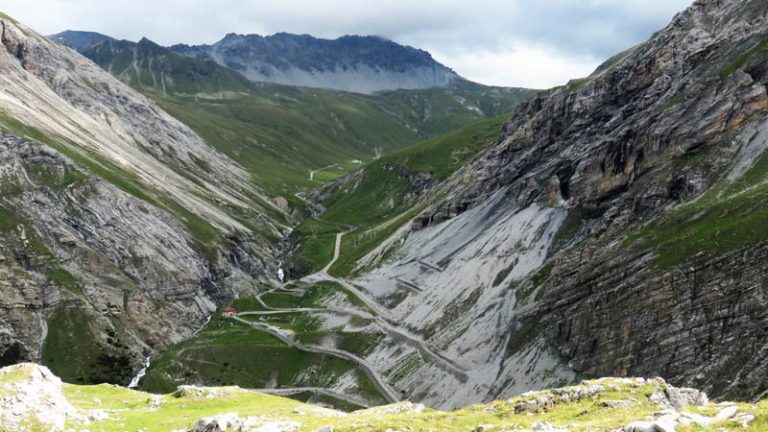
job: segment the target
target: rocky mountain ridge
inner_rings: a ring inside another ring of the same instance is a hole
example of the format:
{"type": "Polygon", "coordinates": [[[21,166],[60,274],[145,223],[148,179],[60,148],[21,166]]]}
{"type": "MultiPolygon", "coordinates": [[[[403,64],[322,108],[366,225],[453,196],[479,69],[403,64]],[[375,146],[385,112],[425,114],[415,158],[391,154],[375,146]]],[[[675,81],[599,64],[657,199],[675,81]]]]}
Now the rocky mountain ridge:
{"type": "MultiPolygon", "coordinates": [[[[336,90],[367,94],[388,90],[445,88],[455,81],[465,80],[449,68],[435,61],[428,52],[399,44],[383,38],[372,36],[346,36],[333,40],[321,39],[310,36],[281,33],[269,36],[251,35],[239,35],[232,33],[212,45],[195,45],[177,44],[168,48],[171,52],[200,60],[211,61],[240,74],[251,81],[336,90]]],[[[92,32],[66,31],[49,37],[53,40],[74,48],[85,54],[101,45],[130,43],[92,32]]]]}
{"type": "Polygon", "coordinates": [[[281,236],[287,220],[281,209],[253,184],[241,166],[216,150],[157,106],[69,48],[58,45],[9,18],[0,15],[0,132],[0,232],[0,286],[0,358],[5,365],[27,360],[44,362],[70,382],[109,382],[127,383],[146,355],[189,336],[201,326],[223,300],[253,291],[255,284],[276,278],[275,239],[281,236]]]}
{"type": "Polygon", "coordinates": [[[252,81],[334,89],[367,94],[385,90],[406,89],[423,89],[435,87],[445,87],[455,80],[460,78],[455,72],[435,61],[429,53],[374,36],[346,36],[333,40],[320,39],[307,35],[296,35],[285,33],[280,33],[270,36],[230,34],[215,44],[198,46],[178,45],[170,47],[174,52],[201,59],[208,59],[239,72],[252,81]]]}
{"type": "MultiPolygon", "coordinates": [[[[650,40],[616,58],[589,77],[546,92],[524,103],[504,128],[497,142],[442,184],[423,194],[421,205],[428,208],[412,219],[406,211],[392,222],[403,224],[354,266],[352,283],[391,308],[393,319],[424,335],[441,353],[469,371],[467,382],[426,363],[409,370],[397,387],[415,399],[440,406],[460,406],[588,376],[661,374],[676,384],[701,387],[716,397],[755,398],[765,396],[765,282],[764,278],[766,163],[766,116],[768,112],[765,71],[768,10],[762,1],[697,1],[650,40]]],[[[368,357],[384,370],[406,361],[407,351],[382,346],[368,357]]]]}

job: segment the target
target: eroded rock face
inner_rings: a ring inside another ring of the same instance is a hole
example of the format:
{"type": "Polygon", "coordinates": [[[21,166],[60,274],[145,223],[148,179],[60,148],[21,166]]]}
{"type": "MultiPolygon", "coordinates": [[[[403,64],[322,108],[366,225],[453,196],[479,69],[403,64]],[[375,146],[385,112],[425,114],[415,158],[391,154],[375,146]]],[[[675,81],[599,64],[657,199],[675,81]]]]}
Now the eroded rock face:
{"type": "MultiPolygon", "coordinates": [[[[677,383],[702,387],[716,396],[751,397],[765,390],[760,378],[768,368],[765,358],[768,317],[766,310],[766,244],[756,244],[722,256],[702,255],[675,269],[665,270],[654,266],[655,251],[638,254],[622,246],[626,236],[640,225],[694,199],[727,176],[737,177],[767,146],[759,131],[765,126],[768,103],[763,51],[747,59],[744,69],[731,68],[732,61],[762,42],[768,25],[766,4],[755,1],[698,1],[648,42],[629,51],[618,61],[581,83],[548,92],[530,101],[508,122],[498,143],[453,181],[462,196],[482,197],[502,187],[509,187],[508,200],[521,205],[540,203],[569,209],[569,231],[561,230],[551,252],[554,271],[530,303],[520,309],[517,318],[521,323],[537,322],[533,335],[545,335],[569,366],[579,373],[598,376],[662,375],[677,383]]],[[[498,383],[495,390],[503,393],[506,383],[498,383]]],[[[530,292],[532,284],[518,288],[530,292]]]]}
{"type": "Polygon", "coordinates": [[[235,250],[245,257],[254,257],[246,242],[221,250],[224,254],[217,264],[195,247],[192,237],[174,216],[133,197],[100,179],[92,177],[54,150],[22,138],[0,136],[0,184],[4,185],[0,199],[0,254],[6,258],[0,266],[0,360],[4,365],[27,361],[45,362],[66,380],[77,382],[110,382],[126,384],[147,351],[161,350],[191,334],[215,311],[218,301],[248,292],[255,276],[264,273],[264,266],[251,258],[241,260],[250,266],[247,270],[232,264],[225,256],[235,250]]]}
{"type": "MultiPolygon", "coordinates": [[[[383,300],[395,290],[392,273],[423,288],[423,292],[403,294],[395,303],[395,314],[469,372],[466,382],[430,366],[413,367],[398,384],[411,396],[443,407],[447,398],[461,398],[460,404],[493,399],[547,385],[547,375],[567,380],[579,376],[663,376],[675,384],[702,388],[717,397],[754,397],[766,391],[764,377],[768,368],[768,284],[765,280],[768,244],[745,241],[743,246],[722,254],[715,244],[708,253],[686,257],[684,264],[665,268],[656,265],[657,250],[627,247],[628,235],[698,197],[722,182],[737,179],[768,149],[768,74],[764,66],[768,54],[759,48],[768,33],[768,9],[763,2],[699,0],[649,41],[620,55],[588,78],[543,93],[525,103],[506,124],[497,143],[429,194],[449,197],[414,219],[410,231],[400,230],[387,247],[407,239],[389,262],[357,279],[359,284],[383,300]],[[518,219],[512,232],[537,233],[532,241],[520,241],[517,235],[498,235],[503,217],[518,219]],[[547,224],[537,223],[543,213],[553,215],[547,224]]],[[[394,369],[393,350],[377,360],[394,369]]]]}
{"type": "Polygon", "coordinates": [[[277,248],[263,233],[278,236],[283,228],[282,210],[252,184],[246,171],[152,102],[74,51],[49,40],[5,16],[0,19],[0,258],[0,366],[29,360],[46,362],[67,381],[127,383],[146,355],[178,342],[199,328],[224,299],[250,293],[256,280],[267,281],[276,273],[277,248]],[[35,143],[14,136],[23,134],[41,142],[35,143]],[[222,242],[211,239],[220,233],[222,242]]]}

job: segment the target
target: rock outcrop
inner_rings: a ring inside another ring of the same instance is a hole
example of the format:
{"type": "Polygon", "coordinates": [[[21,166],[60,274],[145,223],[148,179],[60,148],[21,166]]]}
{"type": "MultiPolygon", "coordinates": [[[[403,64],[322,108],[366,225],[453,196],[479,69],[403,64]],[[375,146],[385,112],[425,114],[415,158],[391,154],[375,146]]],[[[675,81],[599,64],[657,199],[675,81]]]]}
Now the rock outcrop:
{"type": "MultiPolygon", "coordinates": [[[[163,349],[191,334],[216,310],[218,302],[248,292],[254,277],[266,272],[265,266],[258,261],[251,262],[251,268],[232,266],[223,255],[217,265],[195,247],[193,237],[175,216],[139,200],[101,179],[91,176],[56,151],[23,138],[0,136],[0,181],[5,189],[0,199],[0,251],[6,257],[0,269],[0,358],[5,365],[21,361],[44,361],[70,381],[127,383],[136,364],[140,363],[146,351],[163,349]]],[[[240,248],[253,247],[244,242],[240,248]]],[[[245,257],[253,253],[243,249],[245,257]]]]}
{"type": "Polygon", "coordinates": [[[202,419],[195,424],[188,432],[294,432],[299,430],[301,423],[294,421],[267,421],[254,417],[248,417],[242,418],[234,413],[208,418],[202,419]]]}
{"type": "MultiPolygon", "coordinates": [[[[527,101],[505,125],[498,140],[470,164],[425,195],[445,196],[375,252],[392,259],[355,281],[383,301],[398,292],[392,274],[420,286],[423,292],[401,293],[393,310],[394,318],[423,333],[431,344],[468,371],[468,381],[427,364],[408,369],[405,380],[398,374],[399,387],[414,398],[448,407],[495,398],[581,376],[661,375],[675,384],[703,388],[716,397],[754,398],[766,391],[768,323],[766,244],[760,226],[764,223],[765,199],[764,151],[768,146],[768,103],[765,35],[768,31],[768,7],[761,1],[699,0],[650,40],[616,57],[589,77],[549,91],[527,101]]],[[[373,356],[382,368],[398,369],[408,354],[383,345],[373,356]]]]}
{"type": "Polygon", "coordinates": [[[251,182],[251,175],[156,105],[74,51],[53,42],[3,15],[0,19],[0,258],[0,366],[25,361],[42,361],[69,382],[108,382],[126,384],[147,355],[168,347],[195,332],[224,300],[251,292],[255,282],[275,279],[277,247],[268,237],[280,237],[286,220],[279,207],[251,182]]]}
{"type": "Polygon", "coordinates": [[[63,395],[61,380],[44,367],[30,364],[22,364],[0,370],[0,414],[0,429],[7,431],[21,431],[26,425],[35,424],[53,430],[63,430],[68,419],[76,416],[76,410],[63,395]]]}

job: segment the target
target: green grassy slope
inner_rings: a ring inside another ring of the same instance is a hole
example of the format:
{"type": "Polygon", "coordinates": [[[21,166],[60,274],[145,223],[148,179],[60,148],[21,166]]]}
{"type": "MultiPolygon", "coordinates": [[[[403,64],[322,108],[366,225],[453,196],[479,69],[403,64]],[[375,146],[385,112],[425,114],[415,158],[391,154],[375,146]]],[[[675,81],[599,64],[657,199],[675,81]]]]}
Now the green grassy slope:
{"type": "Polygon", "coordinates": [[[466,88],[456,89],[456,93],[464,96],[450,96],[446,90],[405,91],[384,93],[371,96],[321,90],[270,85],[257,86],[247,94],[230,94],[225,97],[165,96],[155,95],[163,108],[189,126],[213,145],[238,161],[253,174],[254,181],[270,193],[289,198],[300,189],[317,187],[345,172],[343,168],[354,168],[353,160],[371,161],[377,152],[387,153],[401,149],[437,135],[447,133],[468,124],[484,119],[485,115],[462,106],[458,101],[473,97],[484,100],[498,98],[495,102],[486,102],[496,107],[489,113],[496,115],[510,111],[528,94],[523,91],[499,91],[493,96],[485,95],[487,88],[467,84],[466,88]],[[341,169],[331,176],[317,175],[310,181],[310,172],[333,165],[341,169]],[[431,114],[424,115],[427,106],[431,114]]]}
{"type": "Polygon", "coordinates": [[[497,137],[500,127],[508,116],[504,115],[482,121],[445,135],[387,155],[366,165],[357,175],[347,181],[338,181],[322,204],[328,209],[316,219],[307,220],[294,231],[295,241],[303,246],[298,254],[299,266],[306,272],[318,271],[332,258],[336,232],[346,231],[350,225],[355,230],[345,236],[340,258],[331,270],[333,274],[346,275],[351,271],[356,262],[416,214],[420,209],[413,198],[414,181],[427,181],[433,184],[444,180],[476,156],[478,152],[497,137]],[[394,222],[383,227],[389,220],[394,222]]]}
{"type": "MultiPolygon", "coordinates": [[[[180,384],[235,385],[247,388],[290,387],[330,387],[346,374],[353,373],[357,382],[357,388],[350,391],[351,395],[362,401],[372,401],[377,404],[386,402],[364,372],[353,362],[332,356],[303,351],[287,345],[277,338],[238,321],[216,315],[201,332],[154,358],[145,378],[141,382],[141,389],[157,393],[170,392],[180,384]]],[[[352,332],[324,327],[322,315],[302,313],[285,313],[270,315],[241,315],[244,320],[292,331],[299,343],[321,345],[324,338],[333,337],[340,349],[363,356],[380,340],[381,335],[366,331],[352,332]]],[[[323,308],[327,300],[335,297],[352,309],[367,311],[363,303],[352,294],[334,283],[322,282],[308,288],[303,296],[297,297],[293,293],[278,291],[263,294],[262,300],[272,308],[323,308]]],[[[244,298],[230,304],[240,312],[257,312],[265,310],[261,303],[252,298],[244,298]]]]}
{"type": "Polygon", "coordinates": [[[700,198],[630,234],[624,245],[643,251],[654,250],[657,255],[655,263],[659,268],[667,268],[679,265],[702,253],[710,257],[733,251],[768,239],[768,167],[768,153],[763,153],[753,165],[734,181],[723,180],[700,198]]]}
{"type": "Polygon", "coordinates": [[[86,56],[134,88],[138,88],[162,94],[190,94],[247,91],[250,86],[248,81],[239,74],[222,67],[211,61],[203,61],[176,55],[145,38],[137,43],[126,41],[106,41],[91,48],[84,52],[86,56]]]}
{"type": "Polygon", "coordinates": [[[440,89],[391,91],[368,95],[266,84],[251,83],[237,73],[214,63],[181,56],[147,40],[138,42],[110,41],[87,50],[84,54],[128,84],[156,99],[165,110],[189,126],[211,144],[239,162],[252,173],[254,181],[272,195],[284,197],[299,205],[293,193],[319,186],[356,167],[355,160],[371,161],[375,155],[395,151],[486,118],[511,111],[533,92],[529,90],[488,87],[465,81],[457,81],[448,88],[440,89]],[[310,171],[319,170],[311,180],[310,171]]]}

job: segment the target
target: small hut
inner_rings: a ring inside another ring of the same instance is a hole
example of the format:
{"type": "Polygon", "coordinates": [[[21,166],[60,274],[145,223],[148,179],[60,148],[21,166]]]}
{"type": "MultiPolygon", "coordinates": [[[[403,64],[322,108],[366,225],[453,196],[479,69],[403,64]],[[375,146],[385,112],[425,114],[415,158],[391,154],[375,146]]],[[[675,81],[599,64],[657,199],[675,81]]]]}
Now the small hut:
{"type": "Polygon", "coordinates": [[[222,314],[223,316],[228,317],[235,317],[238,312],[235,308],[231,307],[227,307],[223,309],[222,314]]]}

